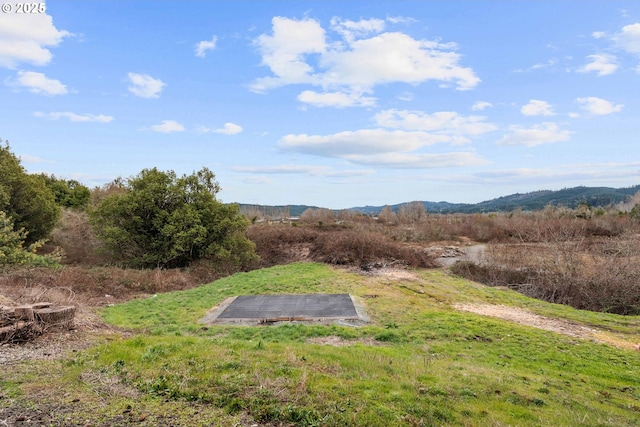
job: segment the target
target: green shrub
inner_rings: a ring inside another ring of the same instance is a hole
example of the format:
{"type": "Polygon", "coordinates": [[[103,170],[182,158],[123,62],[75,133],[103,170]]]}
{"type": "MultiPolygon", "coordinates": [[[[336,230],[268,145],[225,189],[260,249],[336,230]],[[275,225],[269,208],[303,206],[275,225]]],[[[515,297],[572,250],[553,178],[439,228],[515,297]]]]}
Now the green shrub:
{"type": "Polygon", "coordinates": [[[55,201],[61,207],[76,209],[83,209],[87,207],[91,194],[91,192],[88,187],[75,180],[66,180],[57,178],[54,175],[40,174],[40,176],[46,185],[54,195],[55,201]]]}
{"type": "Polygon", "coordinates": [[[0,140],[0,194],[0,210],[4,211],[12,220],[17,230],[24,229],[25,233],[24,240],[26,244],[32,244],[47,237],[55,225],[60,215],[60,208],[56,203],[52,192],[46,185],[41,175],[29,175],[21,165],[19,160],[10,150],[8,143],[4,143],[0,140]]]}
{"type": "Polygon", "coordinates": [[[0,211],[0,266],[9,265],[23,265],[50,266],[57,265],[60,259],[56,255],[40,256],[34,252],[42,245],[42,242],[36,242],[31,244],[26,248],[23,246],[28,234],[23,229],[15,230],[14,225],[12,220],[4,211],[0,211]]]}
{"type": "Polygon", "coordinates": [[[220,189],[213,173],[205,168],[191,175],[179,177],[172,171],[164,172],[154,168],[144,170],[138,175],[129,179],[123,185],[123,191],[115,192],[103,198],[90,214],[97,236],[103,241],[106,248],[115,259],[129,266],[146,268],[151,267],[171,268],[188,266],[192,261],[208,258],[225,265],[225,269],[242,269],[256,260],[253,244],[244,235],[249,221],[240,213],[237,205],[224,204],[216,200],[215,196],[220,189]]]}

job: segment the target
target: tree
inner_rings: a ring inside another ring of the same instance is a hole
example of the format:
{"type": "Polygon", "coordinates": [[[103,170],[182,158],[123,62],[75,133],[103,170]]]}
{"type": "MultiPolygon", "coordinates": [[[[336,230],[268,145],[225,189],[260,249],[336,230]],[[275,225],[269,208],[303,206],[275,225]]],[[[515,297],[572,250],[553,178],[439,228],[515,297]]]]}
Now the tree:
{"type": "Polygon", "coordinates": [[[628,199],[626,204],[629,208],[629,216],[633,222],[640,223],[640,190],[628,199]]]}
{"type": "Polygon", "coordinates": [[[256,257],[253,244],[244,236],[249,221],[241,214],[237,205],[223,204],[215,199],[220,189],[213,173],[205,167],[192,175],[179,177],[172,171],[164,172],[154,168],[145,170],[123,183],[124,191],[111,194],[103,198],[90,214],[97,235],[116,259],[128,265],[139,267],[163,267],[170,268],[187,266],[193,261],[204,258],[209,258],[241,268],[254,261],[256,257]]]}
{"type": "Polygon", "coordinates": [[[49,256],[42,256],[36,255],[35,251],[42,245],[42,242],[36,242],[25,248],[24,243],[26,239],[26,232],[22,229],[15,230],[13,220],[4,211],[0,211],[0,266],[7,265],[14,265],[27,264],[43,266],[47,265],[51,266],[58,265],[59,258],[56,254],[49,256]]]}
{"type": "Polygon", "coordinates": [[[423,203],[418,201],[415,201],[401,205],[398,211],[397,215],[401,222],[406,223],[416,223],[421,221],[426,218],[427,214],[426,209],[423,203]]]}
{"type": "Polygon", "coordinates": [[[323,208],[308,208],[300,215],[300,221],[304,223],[316,223],[320,224],[329,223],[333,223],[335,220],[334,212],[329,209],[323,208]]]}
{"type": "Polygon", "coordinates": [[[629,214],[631,218],[634,222],[639,223],[640,221],[640,204],[635,204],[633,208],[631,210],[629,214]]]}
{"type": "Polygon", "coordinates": [[[397,221],[397,216],[390,206],[386,205],[382,208],[382,209],[378,216],[379,220],[383,222],[384,224],[389,225],[395,224],[397,221]]]}
{"type": "Polygon", "coordinates": [[[0,141],[0,209],[12,218],[16,230],[24,229],[25,234],[25,244],[32,244],[47,237],[55,225],[60,215],[60,207],[56,205],[53,193],[46,185],[41,176],[28,174],[21,165],[19,160],[10,150],[9,143],[0,141]]]}
{"type": "Polygon", "coordinates": [[[66,180],[57,178],[54,174],[48,175],[43,173],[39,175],[43,180],[45,184],[52,192],[56,202],[59,206],[74,209],[83,209],[87,207],[91,192],[88,187],[75,180],[66,180]]]}

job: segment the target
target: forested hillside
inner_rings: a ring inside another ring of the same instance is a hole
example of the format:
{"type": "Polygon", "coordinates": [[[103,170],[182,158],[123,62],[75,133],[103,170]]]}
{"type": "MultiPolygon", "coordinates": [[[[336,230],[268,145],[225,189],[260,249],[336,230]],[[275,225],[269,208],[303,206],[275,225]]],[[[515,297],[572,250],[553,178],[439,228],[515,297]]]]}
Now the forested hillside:
{"type": "MultiPolygon", "coordinates": [[[[603,207],[623,203],[631,196],[640,191],[640,185],[622,188],[598,187],[588,187],[582,186],[562,189],[557,191],[543,190],[526,193],[520,193],[504,196],[474,204],[466,203],[451,203],[444,201],[437,202],[429,201],[421,201],[428,212],[437,213],[470,213],[507,212],[519,209],[530,211],[540,210],[549,205],[574,209],[581,204],[586,204],[591,207],[603,207]]],[[[289,216],[296,217],[301,215],[307,209],[316,209],[316,206],[301,205],[279,206],[263,206],[240,204],[241,209],[245,211],[249,209],[276,212],[287,212],[289,216]]],[[[360,206],[347,208],[348,210],[370,215],[377,215],[384,206],[360,206]]],[[[397,212],[400,207],[407,203],[391,205],[392,210],[397,212]]]]}

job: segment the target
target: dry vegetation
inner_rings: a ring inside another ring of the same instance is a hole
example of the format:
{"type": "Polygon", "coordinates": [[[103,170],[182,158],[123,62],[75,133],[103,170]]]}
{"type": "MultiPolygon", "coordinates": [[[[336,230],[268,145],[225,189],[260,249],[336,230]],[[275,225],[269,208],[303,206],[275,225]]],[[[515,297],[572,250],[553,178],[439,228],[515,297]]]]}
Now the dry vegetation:
{"type": "Polygon", "coordinates": [[[373,225],[360,224],[306,226],[302,227],[287,225],[254,225],[248,231],[248,237],[256,243],[256,249],[262,261],[262,266],[269,266],[297,261],[310,260],[337,265],[359,266],[366,269],[378,265],[395,265],[417,267],[433,267],[437,265],[431,256],[421,248],[405,244],[394,239],[373,225]]]}
{"type": "Polygon", "coordinates": [[[532,213],[518,212],[506,214],[426,215],[414,203],[396,214],[387,209],[376,219],[359,216],[338,220],[326,210],[306,211],[299,220],[307,225],[297,227],[289,225],[253,226],[249,231],[249,237],[254,241],[265,266],[306,259],[330,263],[367,266],[391,263],[417,267],[432,267],[434,263],[424,250],[437,242],[459,243],[471,241],[487,243],[487,250],[482,260],[456,263],[452,268],[455,273],[492,286],[506,286],[533,297],[582,309],[628,315],[640,313],[640,226],[634,216],[618,209],[592,210],[584,205],[574,210],[551,207],[532,213]]]}
{"type": "Polygon", "coordinates": [[[453,271],[473,280],[495,286],[507,286],[530,296],[551,302],[570,305],[576,308],[620,314],[640,314],[640,244],[638,224],[625,215],[614,214],[591,217],[570,216],[566,211],[548,211],[542,213],[499,218],[508,238],[497,239],[490,246],[482,263],[459,263],[453,267],[453,271]]]}
{"type": "MultiPolygon", "coordinates": [[[[460,262],[451,268],[455,273],[492,286],[507,286],[534,297],[583,309],[628,314],[640,314],[640,226],[633,216],[618,209],[594,211],[585,207],[574,210],[550,207],[535,213],[518,212],[507,214],[428,214],[415,203],[395,213],[385,208],[377,219],[344,211],[337,214],[325,209],[308,210],[297,223],[257,221],[248,229],[247,235],[255,244],[260,261],[250,268],[259,268],[299,261],[314,261],[366,269],[388,266],[429,268],[439,266],[428,247],[445,242],[463,247],[469,241],[487,243],[487,249],[481,262],[460,262]]],[[[141,295],[191,288],[233,273],[230,269],[204,261],[193,263],[189,268],[144,270],[126,269],[113,264],[100,252],[100,243],[94,236],[85,213],[66,209],[45,250],[63,249],[63,268],[21,268],[5,269],[0,277],[0,293],[20,302],[31,303],[58,294],[61,303],[79,302],[92,306],[101,306],[126,300],[141,295]]]]}
{"type": "MultiPolygon", "coordinates": [[[[345,397],[326,391],[314,395],[294,382],[285,386],[282,365],[294,370],[294,378],[326,384],[326,369],[342,357],[357,359],[358,373],[345,369],[349,379],[338,376],[337,390],[355,378],[359,383],[348,390],[380,390],[374,396],[388,396],[389,383],[418,393],[385,403],[405,414],[415,406],[449,411],[446,419],[418,414],[432,424],[457,423],[450,407],[460,408],[463,423],[486,421],[484,413],[508,418],[512,412],[503,410],[505,403],[519,409],[528,405],[538,418],[542,409],[548,420],[557,418],[556,400],[582,411],[602,394],[600,371],[607,371],[607,381],[618,386],[629,379],[627,358],[612,359],[612,350],[571,344],[571,351],[557,349],[560,341],[529,331],[513,332],[512,328],[440,309],[451,293],[468,296],[477,291],[504,293],[483,287],[458,286],[462,281],[445,272],[393,270],[398,280],[356,276],[373,297],[370,304],[391,320],[382,327],[356,332],[349,328],[347,338],[321,335],[307,340],[283,335],[300,332],[294,328],[253,330],[249,333],[282,334],[263,339],[214,338],[202,327],[201,353],[212,358],[204,365],[189,356],[194,340],[192,326],[176,305],[159,305],[151,318],[158,322],[158,330],[131,340],[115,340],[102,366],[79,366],[89,359],[75,358],[63,366],[74,372],[73,387],[30,385],[25,389],[65,390],[64,402],[51,411],[45,403],[29,407],[18,399],[5,401],[3,417],[10,419],[46,419],[53,414],[92,412],[76,403],[90,401],[87,385],[96,388],[105,407],[116,407],[123,398],[102,392],[104,385],[125,387],[127,375],[123,369],[122,346],[127,345],[127,368],[142,360],[144,368],[137,377],[125,410],[117,409],[104,423],[91,425],[120,425],[132,407],[140,411],[140,417],[160,420],[169,405],[193,407],[192,396],[219,402],[189,420],[201,424],[199,416],[218,416],[215,407],[246,411],[259,420],[271,418],[278,424],[302,425],[297,416],[325,410],[324,401],[336,406],[335,417],[343,413],[336,403],[345,397]],[[417,378],[412,367],[402,378],[395,367],[411,366],[410,360],[424,361],[425,380],[442,379],[442,386],[401,386],[417,378]],[[481,369],[472,363],[461,375],[450,376],[462,368],[460,358],[473,345],[489,363],[481,369]],[[341,345],[345,339],[359,344],[354,352],[307,351],[308,342],[341,345]],[[278,404],[263,399],[262,384],[274,382],[285,396],[301,396],[278,404]],[[370,363],[371,374],[361,375],[364,355],[375,353],[374,341],[383,349],[378,356],[385,364],[370,363]],[[181,349],[172,368],[180,375],[158,377],[158,372],[168,372],[165,348],[181,349]],[[580,381],[568,383],[567,362],[581,367],[580,381]],[[220,375],[222,380],[194,379],[199,372],[220,375]],[[557,381],[564,388],[547,387],[550,368],[557,381]],[[398,291],[390,306],[377,296],[398,291]],[[428,324],[414,311],[426,309],[433,324],[428,324]],[[503,358],[535,366],[508,367],[503,358]],[[221,365],[240,371],[242,375],[228,375],[221,365]],[[613,360],[619,374],[611,375],[608,364],[613,360]],[[494,376],[505,380],[504,385],[494,386],[494,376]],[[183,384],[195,384],[193,391],[184,392],[183,384]],[[226,388],[210,391],[215,384],[224,384],[226,388]],[[557,362],[549,361],[549,354],[556,354],[557,362]],[[239,398],[236,390],[248,390],[239,398]],[[189,333],[176,333],[178,326],[189,333]],[[451,356],[430,359],[449,352],[451,356]],[[467,376],[474,375],[473,388],[467,376]],[[189,372],[189,383],[181,374],[189,372]],[[262,412],[283,407],[279,412],[262,412]],[[250,381],[258,377],[259,387],[250,381]]],[[[469,244],[483,243],[485,257],[452,265],[455,273],[492,286],[507,286],[531,296],[581,308],[625,314],[640,314],[640,226],[628,213],[579,211],[550,208],[536,213],[453,215],[428,214],[409,209],[396,213],[387,210],[378,219],[344,212],[338,216],[326,210],[304,214],[298,223],[257,221],[246,231],[261,259],[252,269],[307,260],[382,272],[383,266],[428,268],[438,266],[432,248],[446,246],[465,251],[469,244]]],[[[9,347],[0,357],[0,364],[35,358],[51,358],[65,349],[86,348],[100,336],[111,342],[111,334],[125,332],[105,324],[94,309],[158,293],[193,288],[234,272],[227,267],[204,261],[193,263],[187,268],[142,270],[120,268],[103,255],[83,212],[66,211],[49,244],[49,251],[58,248],[65,254],[62,268],[5,268],[0,275],[0,306],[44,301],[77,307],[74,331],[40,337],[33,342],[9,347]]],[[[589,324],[547,317],[517,307],[467,303],[456,308],[629,349],[638,349],[637,341],[601,333],[589,324]]],[[[318,290],[320,265],[295,263],[285,274],[266,271],[263,279],[252,281],[241,275],[227,278],[236,290],[277,288],[290,292],[318,290]]],[[[607,425],[624,425],[619,421],[637,412],[627,392],[636,389],[631,381],[601,411],[609,417],[607,425]],[[616,419],[610,418],[612,409],[623,413],[616,419]]],[[[174,301],[171,294],[107,308],[127,313],[138,303],[142,303],[134,317],[148,314],[146,302],[174,301]]],[[[221,290],[216,283],[193,290],[189,308],[202,304],[204,294],[213,302],[221,290]]],[[[353,425],[392,425],[387,419],[380,421],[362,420],[353,425]]],[[[332,284],[341,272],[331,269],[325,279],[332,284]]],[[[25,402],[39,402],[43,394],[31,394],[25,402]]],[[[629,329],[637,330],[634,318],[627,316],[629,329]]],[[[362,397],[362,408],[376,407],[362,397]]],[[[609,397],[617,389],[611,385],[605,391],[609,397]]],[[[49,385],[51,375],[43,375],[49,385]]],[[[347,425],[342,419],[334,425],[347,425]]],[[[574,316],[599,316],[581,313],[574,316]]]]}
{"type": "Polygon", "coordinates": [[[576,308],[620,314],[640,314],[640,241],[636,233],[629,232],[613,237],[580,237],[569,240],[552,240],[533,243],[522,243],[514,244],[506,243],[490,245],[483,263],[459,263],[453,267],[453,271],[473,280],[496,286],[507,286],[529,296],[551,302],[570,305],[576,308]]]}

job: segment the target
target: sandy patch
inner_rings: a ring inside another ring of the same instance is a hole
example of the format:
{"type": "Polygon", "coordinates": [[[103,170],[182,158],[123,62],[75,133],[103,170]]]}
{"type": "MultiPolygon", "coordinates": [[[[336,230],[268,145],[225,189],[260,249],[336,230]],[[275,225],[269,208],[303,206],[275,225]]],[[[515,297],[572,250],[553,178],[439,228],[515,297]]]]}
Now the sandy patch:
{"type": "Polygon", "coordinates": [[[384,267],[374,268],[366,270],[353,268],[349,268],[348,271],[354,272],[361,275],[384,278],[394,280],[404,280],[413,281],[420,280],[419,276],[415,273],[402,268],[384,267]]]}
{"type": "Polygon", "coordinates": [[[419,279],[418,275],[412,272],[405,270],[400,269],[396,269],[386,268],[388,269],[383,269],[379,271],[379,275],[390,279],[397,280],[417,280],[419,279]]]}
{"type": "Polygon", "coordinates": [[[625,342],[611,336],[604,331],[566,320],[550,318],[536,314],[524,309],[520,308],[501,305],[483,304],[457,304],[453,307],[460,310],[507,320],[512,322],[545,330],[576,338],[589,340],[614,346],[621,348],[638,350],[639,349],[637,344],[625,342]]]}

